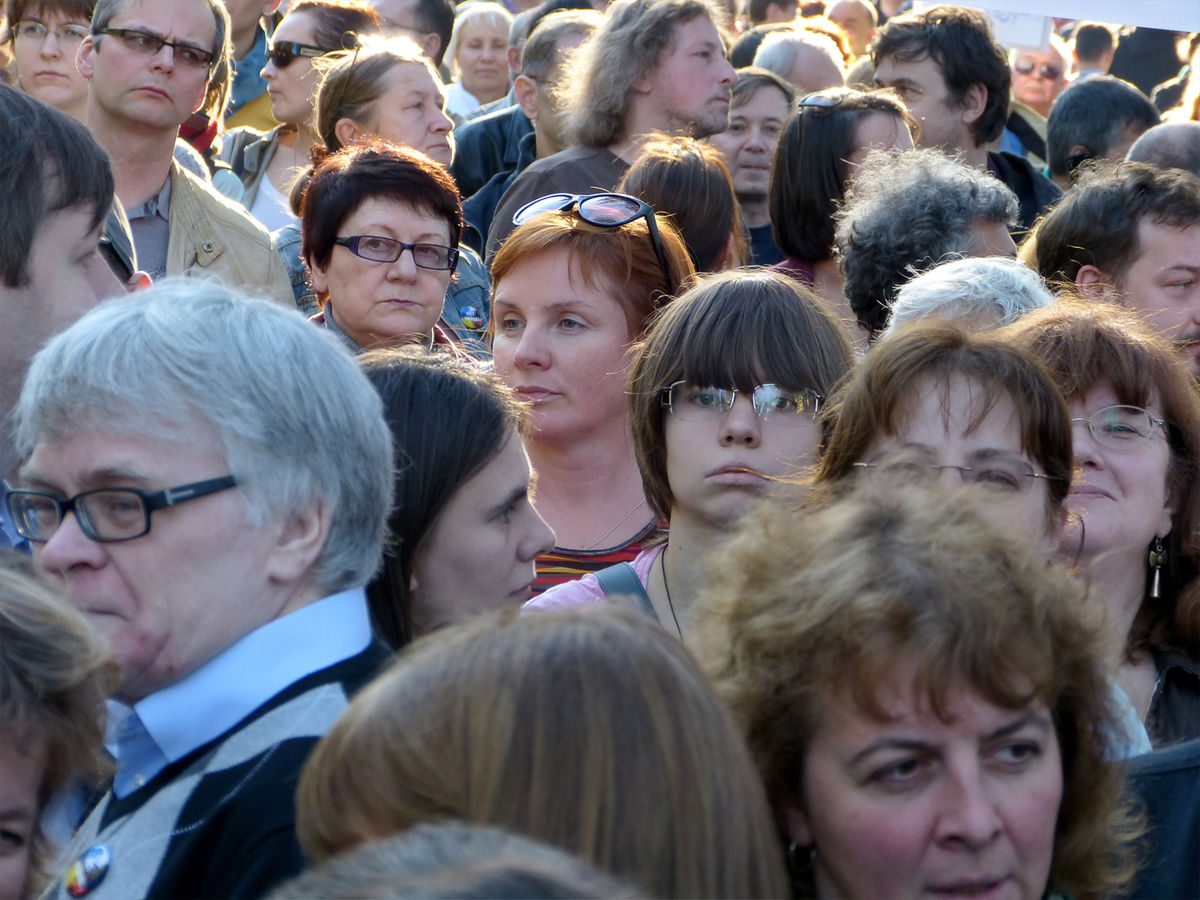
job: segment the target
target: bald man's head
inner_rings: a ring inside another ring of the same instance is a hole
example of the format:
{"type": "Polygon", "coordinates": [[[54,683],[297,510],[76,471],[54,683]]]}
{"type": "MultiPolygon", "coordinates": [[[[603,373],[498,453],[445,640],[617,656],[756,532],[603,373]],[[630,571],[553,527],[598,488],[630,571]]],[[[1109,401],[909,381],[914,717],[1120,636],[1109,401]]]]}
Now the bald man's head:
{"type": "Polygon", "coordinates": [[[1182,169],[1200,177],[1200,121],[1162,123],[1150,128],[1133,143],[1126,157],[1130,161],[1148,163],[1164,169],[1182,169]]]}

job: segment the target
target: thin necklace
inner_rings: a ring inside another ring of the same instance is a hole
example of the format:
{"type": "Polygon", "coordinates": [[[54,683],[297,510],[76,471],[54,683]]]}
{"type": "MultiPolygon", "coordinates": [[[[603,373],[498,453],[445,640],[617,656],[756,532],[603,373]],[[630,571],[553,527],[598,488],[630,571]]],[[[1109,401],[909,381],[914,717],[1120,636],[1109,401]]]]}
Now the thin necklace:
{"type": "Polygon", "coordinates": [[[666,596],[669,608],[680,639],[682,640],[682,633],[680,625],[674,609],[665,566],[665,559],[669,545],[664,547],[663,552],[660,557],[660,564],[666,596]]]}
{"type": "Polygon", "coordinates": [[[640,507],[646,502],[644,496],[623,516],[611,527],[592,543],[582,549],[586,551],[594,549],[626,521],[640,507]]]}

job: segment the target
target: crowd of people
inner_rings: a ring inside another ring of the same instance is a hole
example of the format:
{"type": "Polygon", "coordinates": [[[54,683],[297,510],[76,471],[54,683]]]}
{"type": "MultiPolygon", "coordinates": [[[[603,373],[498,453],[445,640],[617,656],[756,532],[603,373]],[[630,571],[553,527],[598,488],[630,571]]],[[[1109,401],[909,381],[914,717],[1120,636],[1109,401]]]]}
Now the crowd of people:
{"type": "Polygon", "coordinates": [[[5,0],[0,33],[0,897],[809,897],[1200,898],[1200,34],[1049,18],[1037,46],[1002,46],[987,14],[968,7],[868,0],[5,0]]]}

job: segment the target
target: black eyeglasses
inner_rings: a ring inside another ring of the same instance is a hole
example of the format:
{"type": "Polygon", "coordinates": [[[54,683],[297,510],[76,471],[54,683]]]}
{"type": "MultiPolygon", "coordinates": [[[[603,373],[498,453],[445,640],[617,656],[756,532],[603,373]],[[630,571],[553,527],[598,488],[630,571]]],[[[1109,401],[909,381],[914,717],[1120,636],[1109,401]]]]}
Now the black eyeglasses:
{"type": "Polygon", "coordinates": [[[22,537],[34,543],[44,543],[52,538],[68,512],[74,512],[80,528],[86,536],[97,542],[110,543],[132,540],[148,534],[151,527],[151,513],[232,488],[238,483],[233,476],[225,476],[152,492],[131,488],[108,488],[86,491],[66,500],[48,492],[14,489],[7,498],[9,512],[15,528],[22,537]]]}
{"type": "MultiPolygon", "coordinates": [[[[739,391],[735,389],[691,384],[681,380],[663,389],[660,402],[674,417],[686,421],[718,420],[732,409],[739,391]]],[[[753,410],[760,419],[785,422],[796,421],[802,416],[814,420],[824,398],[816,391],[809,389],[791,391],[774,384],[764,384],[754,388],[750,395],[753,410]],[[782,414],[774,419],[772,413],[782,414]]]]}
{"type": "Polygon", "coordinates": [[[200,69],[207,69],[213,64],[214,56],[211,52],[192,45],[169,41],[156,35],[139,30],[118,28],[107,28],[97,31],[101,35],[108,35],[120,38],[125,48],[138,55],[150,57],[159,53],[164,46],[171,47],[175,61],[189,68],[200,69]]]}
{"type": "Polygon", "coordinates": [[[356,256],[374,262],[393,263],[397,261],[406,249],[411,251],[415,265],[421,268],[436,270],[455,270],[460,252],[454,248],[432,243],[408,243],[380,236],[357,235],[336,238],[333,244],[345,247],[356,256]]]}
{"type": "Polygon", "coordinates": [[[298,57],[306,57],[313,58],[325,56],[336,51],[297,42],[281,42],[271,42],[268,48],[268,58],[273,62],[277,69],[285,69],[298,57]]]}
{"type": "Polygon", "coordinates": [[[1029,61],[1014,63],[1013,70],[1018,73],[1027,76],[1032,74],[1036,71],[1039,78],[1043,80],[1056,81],[1064,74],[1062,69],[1051,64],[1043,63],[1039,65],[1029,61]]]}
{"type": "Polygon", "coordinates": [[[520,225],[541,213],[574,209],[581,220],[590,224],[602,227],[619,227],[642,218],[646,219],[653,248],[669,286],[675,287],[674,282],[659,232],[653,207],[636,197],[617,193],[574,194],[557,193],[544,196],[526,204],[516,211],[512,220],[514,225],[520,225]]]}

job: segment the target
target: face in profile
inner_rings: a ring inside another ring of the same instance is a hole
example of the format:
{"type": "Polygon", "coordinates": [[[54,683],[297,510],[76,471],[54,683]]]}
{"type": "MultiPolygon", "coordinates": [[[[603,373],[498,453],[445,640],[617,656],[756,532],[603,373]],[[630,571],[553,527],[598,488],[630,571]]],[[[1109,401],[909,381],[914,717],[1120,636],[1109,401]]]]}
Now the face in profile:
{"type": "Polygon", "coordinates": [[[529,461],[518,435],[513,431],[493,458],[456,490],[419,545],[413,562],[412,621],[414,634],[419,635],[462,620],[471,615],[506,606],[517,607],[529,599],[535,577],[534,560],[554,546],[554,534],[532,506],[532,481],[529,461]]]}
{"type": "Polygon", "coordinates": [[[945,720],[934,713],[928,698],[917,692],[912,674],[902,668],[886,681],[878,699],[887,718],[870,716],[844,693],[827,693],[803,763],[800,802],[787,810],[789,837],[812,856],[818,897],[910,898],[917,897],[986,897],[990,900],[1036,900],[1044,896],[1054,852],[1055,829],[1064,791],[1060,750],[1050,711],[1040,700],[1018,709],[999,707],[969,687],[949,691],[945,720]]]}
{"type": "Polygon", "coordinates": [[[1029,457],[1023,447],[1021,421],[1012,398],[1001,390],[990,409],[981,415],[985,396],[983,385],[957,373],[944,382],[927,377],[916,381],[907,404],[897,412],[895,434],[878,436],[862,462],[886,470],[896,464],[895,475],[917,479],[948,479],[951,484],[962,482],[975,485],[989,494],[987,505],[997,525],[1011,535],[1028,539],[1049,555],[1059,539],[1059,526],[1050,524],[1046,471],[1029,457]]]}
{"type": "Polygon", "coordinates": [[[26,896],[26,888],[29,872],[31,842],[36,832],[39,814],[39,792],[44,774],[45,742],[40,739],[20,739],[8,722],[0,728],[0,898],[14,898],[26,896]]]}

